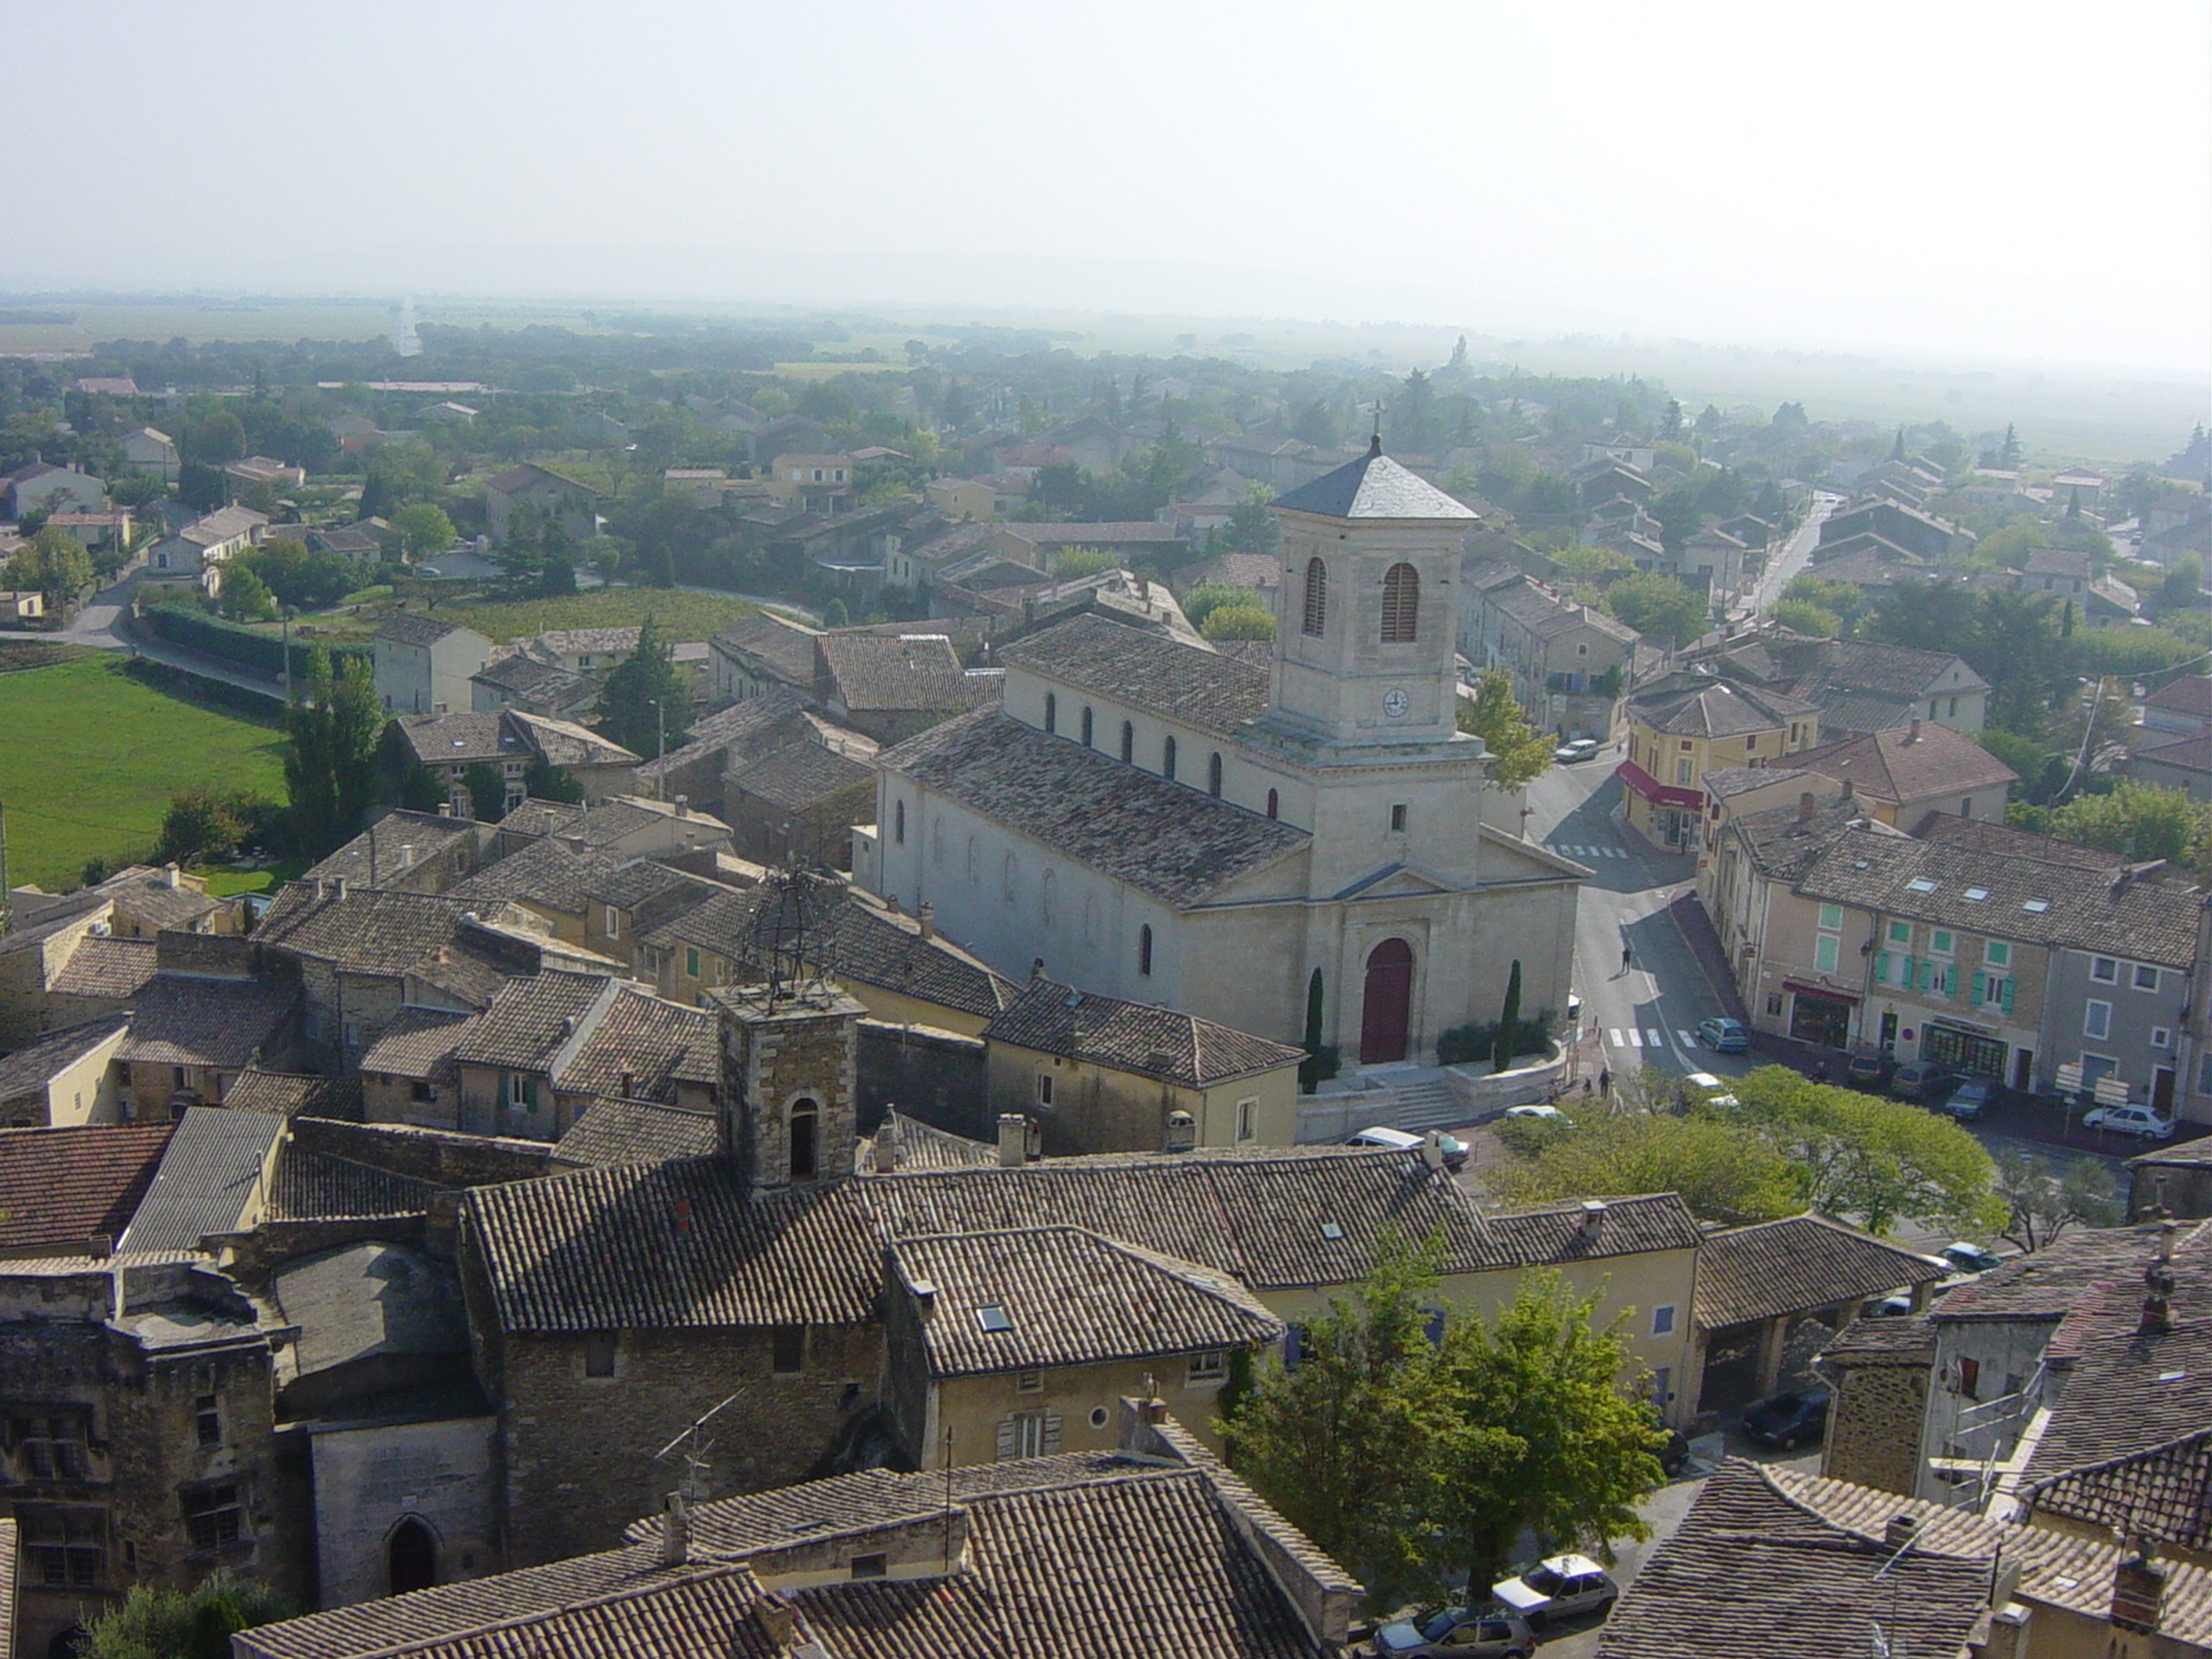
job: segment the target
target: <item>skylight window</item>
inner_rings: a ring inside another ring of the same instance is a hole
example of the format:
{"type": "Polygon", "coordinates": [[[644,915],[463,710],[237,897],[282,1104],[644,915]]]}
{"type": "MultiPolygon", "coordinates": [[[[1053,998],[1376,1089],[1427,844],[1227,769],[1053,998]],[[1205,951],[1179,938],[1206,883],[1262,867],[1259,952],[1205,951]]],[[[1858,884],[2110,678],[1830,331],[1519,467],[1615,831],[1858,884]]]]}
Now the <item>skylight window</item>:
{"type": "Polygon", "coordinates": [[[1935,892],[1938,884],[1934,879],[1923,877],[1912,880],[1907,885],[1909,890],[1917,893],[1925,893],[1935,892]]]}
{"type": "Polygon", "coordinates": [[[2031,899],[2024,902],[2022,907],[2024,911],[2031,913],[2043,913],[2050,909],[2050,901],[2040,899],[2031,899]]]}
{"type": "Polygon", "coordinates": [[[986,1332],[1009,1332],[1014,1328],[1012,1320],[1001,1303],[992,1302],[980,1306],[976,1311],[976,1317],[980,1328],[986,1332]]]}
{"type": "Polygon", "coordinates": [[[1320,1233],[1324,1239],[1332,1241],[1341,1241],[1344,1236],[1344,1230],[1339,1224],[1332,1221],[1325,1221],[1320,1224],[1320,1233]]]}
{"type": "Polygon", "coordinates": [[[1979,902],[1986,900],[1990,894],[1986,888],[1977,887],[1971,887],[1964,890],[1963,898],[1969,901],[1979,902]]]}

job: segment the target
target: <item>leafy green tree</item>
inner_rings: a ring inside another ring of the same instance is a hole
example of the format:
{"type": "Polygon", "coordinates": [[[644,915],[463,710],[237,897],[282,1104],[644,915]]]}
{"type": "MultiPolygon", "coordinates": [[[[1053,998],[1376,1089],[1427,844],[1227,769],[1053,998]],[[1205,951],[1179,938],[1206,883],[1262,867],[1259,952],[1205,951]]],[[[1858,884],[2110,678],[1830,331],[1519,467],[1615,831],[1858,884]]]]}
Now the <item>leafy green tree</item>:
{"type": "Polygon", "coordinates": [[[1437,1346],[1428,1338],[1429,1302],[1437,1281],[1427,1253],[1395,1236],[1383,1241],[1367,1278],[1348,1295],[1332,1297],[1325,1312],[1302,1320],[1300,1362],[1294,1371],[1270,1355],[1257,1367],[1251,1391],[1235,1419],[1220,1423],[1232,1465],[1323,1549],[1354,1568],[1377,1605],[1392,1605],[1402,1593],[1427,1588],[1434,1578],[1435,1525],[1446,1501],[1440,1449],[1455,1428],[1437,1346]],[[1388,1501],[1378,1501],[1378,1478],[1387,1471],[1388,1501]]]}
{"type": "Polygon", "coordinates": [[[1512,1304],[1488,1324],[1472,1316],[1448,1321],[1440,1357],[1447,1402],[1459,1421],[1446,1446],[1444,1548],[1465,1570],[1471,1592],[1497,1580],[1521,1535],[1533,1535],[1541,1552],[1580,1548],[1611,1563],[1612,1540],[1650,1535],[1637,1506],[1665,1480],[1656,1456],[1665,1438],[1648,1404],[1623,1384],[1631,1367],[1624,1309],[1602,1328],[1595,1323],[1598,1297],[1576,1295],[1553,1271],[1524,1274],[1512,1304]]]}
{"type": "Polygon", "coordinates": [[[1207,618],[1214,609],[1225,605],[1252,605],[1260,602],[1256,590],[1224,582],[1205,582],[1192,587],[1182,596],[1181,604],[1185,615],[1193,626],[1202,629],[1207,618]]]}
{"type": "Polygon", "coordinates": [[[1755,1069],[1735,1084],[1738,1107],[1726,1109],[1726,1122],[1788,1161],[1797,1177],[1803,1203],[1827,1213],[1858,1218],[1872,1231],[1886,1232],[1900,1219],[1909,1218],[1972,1230],[1992,1231],[2004,1220],[2003,1206],[1993,1192],[1994,1170],[1988,1154],[1965,1128],[1916,1105],[1809,1081],[1785,1066],[1768,1065],[1755,1069]]]}
{"type": "Polygon", "coordinates": [[[232,1633],[287,1618],[293,1611],[279,1593],[267,1585],[218,1574],[188,1592],[134,1586],[120,1605],[92,1619],[79,1659],[229,1659],[232,1633]]]}
{"type": "Polygon", "coordinates": [[[248,621],[266,620],[276,615],[276,599],[267,584],[251,564],[224,571],[218,599],[219,607],[228,615],[248,621]]]}
{"type": "Polygon", "coordinates": [[[1636,1074],[1616,1078],[1611,1103],[1570,1096],[1560,1103],[1575,1128],[1558,1134],[1540,1134],[1509,1147],[1516,1155],[1484,1171],[1486,1182],[1507,1203],[1535,1203],[1674,1191],[1700,1219],[1734,1226],[1798,1213],[1804,1206],[1799,1183],[1785,1158],[1759,1143],[1748,1141],[1737,1126],[1706,1117],[1675,1116],[1665,1098],[1675,1091],[1661,1084],[1640,1089],[1636,1074]]]}
{"type": "Polygon", "coordinates": [[[499,769],[487,762],[477,761],[470,764],[463,769],[461,784],[467,796],[472,816],[479,822],[497,823],[506,815],[506,790],[505,779],[499,769]]]}
{"type": "Polygon", "coordinates": [[[64,531],[45,526],[38,530],[8,561],[6,574],[9,585],[19,590],[36,590],[41,594],[48,611],[57,613],[66,609],[93,579],[92,562],[82,544],[64,531]]]}
{"type": "Polygon", "coordinates": [[[599,701],[598,729],[610,740],[645,757],[656,757],[664,741],[667,750],[680,747],[687,736],[683,717],[689,701],[657,620],[649,615],[641,626],[638,646],[608,676],[599,701]]]}
{"type": "Polygon", "coordinates": [[[1517,1051],[1522,988],[1522,961],[1516,957],[1512,960],[1498,1027],[1498,1033],[1492,1058],[1494,1072],[1503,1072],[1510,1065],[1517,1051]]]}
{"type": "Polygon", "coordinates": [[[1840,639],[1845,632],[1844,620],[1835,612],[1812,602],[1798,599],[1783,598],[1772,606],[1770,613],[1774,620],[1797,632],[1822,638],[1840,639]]]}
{"type": "Polygon", "coordinates": [[[2186,791],[2122,779],[2107,792],[2082,794],[2050,812],[2046,832],[2061,839],[2106,849],[2137,861],[2187,859],[2212,816],[2212,810],[2192,800],[2186,791]]]}
{"type": "Polygon", "coordinates": [[[240,551],[228,562],[225,577],[226,586],[240,569],[252,571],[278,601],[296,610],[321,610],[334,605],[357,587],[358,570],[352,562],[342,555],[310,549],[300,540],[285,537],[270,539],[257,547],[240,551]]]}
{"type": "Polygon", "coordinates": [[[1995,1192],[2010,1212],[2000,1234],[2030,1253],[2051,1243],[2069,1225],[2107,1227],[2119,1224],[2126,1217],[2111,1170],[2099,1160],[2077,1154],[2062,1167],[2056,1160],[2009,1143],[1997,1152],[1995,1192]]]}
{"type": "Polygon", "coordinates": [[[1246,499],[1233,509],[1228,524],[1221,527],[1216,545],[1218,551],[1266,555],[1276,554],[1280,547],[1280,522],[1268,504],[1270,497],[1265,488],[1256,486],[1246,499]]]}
{"type": "Polygon", "coordinates": [[[1960,652],[1975,639],[1975,594],[1961,585],[1906,578],[1897,582],[1889,599],[1868,613],[1860,627],[1861,636],[1878,643],[1904,645],[1925,650],[1960,652]]]}
{"type": "Polygon", "coordinates": [[[573,804],[583,803],[584,797],[582,787],[567,769],[552,764],[542,755],[534,756],[524,772],[525,792],[531,798],[573,804]]]}
{"type": "Polygon", "coordinates": [[[455,538],[455,529],[445,511],[429,501],[416,501],[395,509],[389,518],[404,556],[410,562],[431,558],[448,550],[455,538]]]}
{"type": "Polygon", "coordinates": [[[1554,563],[1572,572],[1594,575],[1611,571],[1633,570],[1634,562],[1627,555],[1616,550],[1578,543],[1570,543],[1547,555],[1554,563]]]}
{"type": "Polygon", "coordinates": [[[1681,442],[1685,433],[1685,421],[1681,404],[1676,399],[1669,398],[1662,415],[1656,435],[1659,440],[1669,442],[1681,442]]]}
{"type": "Polygon", "coordinates": [[[1472,699],[1459,698],[1457,716],[1458,729],[1482,738],[1493,760],[1487,786],[1506,791],[1523,786],[1542,774],[1552,764],[1553,747],[1548,739],[1534,727],[1514,698],[1510,675],[1503,666],[1493,665],[1478,672],[1472,699]]]}
{"type": "Polygon", "coordinates": [[[378,706],[369,664],[362,658],[347,658],[334,673],[329,653],[318,647],[309,653],[306,677],[288,713],[284,766],[294,837],[300,850],[314,859],[324,856],[358,833],[377,788],[378,750],[386,721],[378,706]]]}
{"type": "Polygon", "coordinates": [[[1603,609],[1639,633],[1655,640],[1670,640],[1679,646],[1687,645],[1705,632],[1710,615],[1706,598],[1675,578],[1655,572],[1640,572],[1615,580],[1605,591],[1603,609]]]}
{"type": "Polygon", "coordinates": [[[1299,1078],[1300,1093],[1313,1093],[1319,1082],[1336,1077],[1340,1059],[1337,1047],[1323,1043],[1324,982],[1321,969],[1315,968],[1309,976],[1303,1037],[1306,1058],[1300,1064],[1299,1078]]]}
{"type": "Polygon", "coordinates": [[[1200,628],[1201,635],[1209,641],[1268,641],[1275,637],[1275,623],[1271,613],[1255,603],[1220,605],[1211,610],[1200,628]]]}
{"type": "Polygon", "coordinates": [[[822,613],[823,625],[827,630],[850,626],[849,612],[842,599],[833,597],[826,604],[822,613]]]}
{"type": "Polygon", "coordinates": [[[195,785],[172,797],[153,855],[156,862],[188,865],[230,852],[240,844],[246,833],[245,823],[231,799],[207,787],[195,785]]]}

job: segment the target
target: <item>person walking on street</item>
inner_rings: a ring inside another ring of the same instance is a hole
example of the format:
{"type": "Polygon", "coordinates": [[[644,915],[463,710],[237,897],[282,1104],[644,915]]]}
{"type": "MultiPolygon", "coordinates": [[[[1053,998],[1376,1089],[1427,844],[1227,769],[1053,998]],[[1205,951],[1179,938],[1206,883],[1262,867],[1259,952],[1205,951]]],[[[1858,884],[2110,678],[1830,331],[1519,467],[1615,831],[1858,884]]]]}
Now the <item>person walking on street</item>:
{"type": "Polygon", "coordinates": [[[1622,953],[1621,971],[1624,975],[1631,969],[1633,957],[1632,946],[1624,944],[1622,953]]]}
{"type": "Polygon", "coordinates": [[[1601,1070],[1598,1078],[1599,1091],[1602,1098],[1610,1098],[1611,1075],[1609,1067],[1601,1070]]]}

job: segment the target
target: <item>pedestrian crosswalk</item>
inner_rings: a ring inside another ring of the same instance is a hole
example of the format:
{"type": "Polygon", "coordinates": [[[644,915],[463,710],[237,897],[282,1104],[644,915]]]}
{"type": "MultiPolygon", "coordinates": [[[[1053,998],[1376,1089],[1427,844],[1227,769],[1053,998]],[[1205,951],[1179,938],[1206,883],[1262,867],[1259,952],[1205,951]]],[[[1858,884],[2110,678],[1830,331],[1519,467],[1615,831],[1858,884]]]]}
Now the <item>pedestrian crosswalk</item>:
{"type": "Polygon", "coordinates": [[[1573,844],[1555,842],[1547,843],[1552,851],[1567,857],[1579,860],[1626,859],[1630,855],[1623,847],[1599,843],[1587,844],[1573,844]]]}
{"type": "MultiPolygon", "coordinates": [[[[1658,1027],[1641,1028],[1630,1027],[1626,1028],[1612,1027],[1607,1029],[1608,1040],[1614,1047],[1643,1047],[1664,1048],[1669,1045],[1666,1029],[1658,1027]]],[[[1674,1036],[1683,1047],[1695,1047],[1698,1042],[1692,1032],[1683,1028],[1675,1028],[1674,1036]]]]}

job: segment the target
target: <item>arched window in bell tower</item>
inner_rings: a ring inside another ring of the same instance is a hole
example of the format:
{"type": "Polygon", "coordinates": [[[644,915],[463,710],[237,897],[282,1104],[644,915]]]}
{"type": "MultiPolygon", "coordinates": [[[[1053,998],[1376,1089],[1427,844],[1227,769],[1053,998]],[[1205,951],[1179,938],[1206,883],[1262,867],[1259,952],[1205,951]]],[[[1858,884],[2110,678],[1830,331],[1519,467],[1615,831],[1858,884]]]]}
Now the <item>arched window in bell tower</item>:
{"type": "Polygon", "coordinates": [[[1319,556],[1309,559],[1306,569],[1302,631],[1307,636],[1322,637],[1325,628],[1327,575],[1325,563],[1319,556]]]}
{"type": "Polygon", "coordinates": [[[1390,567],[1384,577],[1381,640],[1383,644],[1412,643],[1416,640],[1419,602],[1419,575],[1411,563],[1399,563],[1390,567]]]}
{"type": "Polygon", "coordinates": [[[788,1115],[788,1157],[789,1179],[794,1183],[812,1181],[817,1178],[819,1109],[817,1101],[804,1096],[792,1103],[788,1115]]]}

